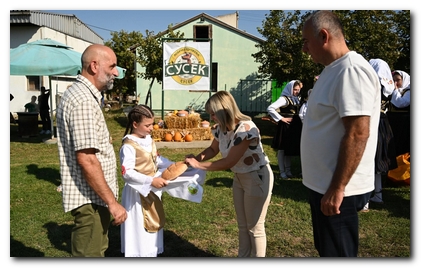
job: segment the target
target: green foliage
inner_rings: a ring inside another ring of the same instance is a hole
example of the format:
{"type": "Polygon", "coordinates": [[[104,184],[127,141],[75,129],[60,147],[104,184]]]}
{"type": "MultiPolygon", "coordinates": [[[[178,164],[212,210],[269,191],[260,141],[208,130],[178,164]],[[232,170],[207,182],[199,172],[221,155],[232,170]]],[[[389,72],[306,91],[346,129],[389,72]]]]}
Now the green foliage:
{"type": "Polygon", "coordinates": [[[298,10],[294,12],[288,12],[281,10],[271,10],[263,24],[263,28],[258,28],[259,33],[266,38],[266,41],[257,45],[260,51],[252,55],[258,63],[262,63],[259,67],[259,77],[266,79],[273,79],[280,83],[296,79],[301,80],[306,88],[313,86],[313,80],[316,75],[321,74],[322,66],[314,64],[309,56],[302,52],[302,24],[307,13],[304,13],[298,10]]]}
{"type": "MultiPolygon", "coordinates": [[[[162,67],[163,65],[163,38],[170,38],[179,39],[184,37],[184,33],[180,33],[180,31],[174,32],[170,24],[168,30],[163,33],[159,33],[155,36],[153,31],[151,32],[146,29],[146,35],[136,46],[137,57],[136,60],[140,66],[144,67],[144,71],[138,73],[138,77],[147,80],[151,81],[149,89],[146,98],[146,105],[150,96],[151,92],[150,91],[154,82],[157,81],[157,83],[162,83],[163,71],[162,67]]],[[[168,42],[175,42],[175,40],[165,40],[168,42]]]]}
{"type": "MultiPolygon", "coordinates": [[[[135,31],[129,33],[123,30],[119,32],[113,32],[111,40],[107,41],[105,44],[113,49],[116,54],[118,65],[127,69],[125,78],[115,80],[115,86],[112,92],[133,95],[136,91],[136,79],[139,78],[151,80],[151,88],[154,81],[162,84],[162,71],[163,57],[162,38],[173,38],[178,39],[183,38],[184,33],[177,32],[173,32],[171,24],[166,32],[155,35],[153,31],[146,30],[144,36],[142,33],[135,31]],[[138,63],[145,68],[144,71],[138,72],[135,67],[135,63],[138,63]]],[[[168,40],[168,42],[173,42],[175,41],[168,40]]]]}
{"type": "Polygon", "coordinates": [[[124,79],[116,79],[114,82],[114,88],[112,92],[125,94],[134,95],[136,91],[136,80],[137,76],[136,71],[134,67],[136,55],[131,51],[131,47],[139,43],[143,39],[143,35],[139,32],[134,31],[129,33],[123,30],[119,32],[113,32],[111,40],[105,42],[105,45],[113,49],[116,54],[117,58],[117,62],[119,66],[126,69],[126,73],[124,79]]]}
{"type": "MultiPolygon", "coordinates": [[[[322,72],[323,66],[314,64],[309,56],[302,52],[302,26],[309,11],[305,12],[298,10],[291,12],[287,12],[280,10],[271,10],[262,25],[258,30],[267,41],[257,45],[260,51],[252,55],[260,65],[259,70],[259,77],[276,80],[282,82],[297,79],[303,81],[304,89],[312,88],[314,77],[322,72]]],[[[388,62],[392,70],[399,69],[410,73],[410,16],[409,11],[377,10],[334,10],[342,21],[345,33],[345,37],[351,50],[354,50],[361,54],[368,60],[372,58],[380,58],[388,62]]]]}
{"type": "Polygon", "coordinates": [[[399,11],[395,14],[395,22],[394,27],[396,28],[396,32],[398,36],[398,40],[400,47],[399,52],[399,56],[395,64],[393,69],[397,70],[401,70],[405,71],[410,74],[410,60],[409,62],[410,54],[410,10],[403,10],[399,11]]]}
{"type": "Polygon", "coordinates": [[[341,20],[344,28],[346,41],[347,39],[349,48],[361,54],[368,60],[374,58],[380,58],[386,61],[393,71],[393,66],[399,56],[399,50],[401,49],[399,41],[399,37],[396,33],[395,20],[395,11],[387,10],[358,10],[356,11],[335,11],[341,20]]]}

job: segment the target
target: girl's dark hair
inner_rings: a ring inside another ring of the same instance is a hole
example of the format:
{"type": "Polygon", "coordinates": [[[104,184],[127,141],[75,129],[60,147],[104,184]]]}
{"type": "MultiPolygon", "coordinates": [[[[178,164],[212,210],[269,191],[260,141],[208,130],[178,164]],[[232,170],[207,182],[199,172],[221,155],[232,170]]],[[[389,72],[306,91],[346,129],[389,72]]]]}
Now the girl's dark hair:
{"type": "Polygon", "coordinates": [[[124,136],[125,136],[129,133],[131,134],[133,130],[133,122],[137,122],[138,123],[142,122],[144,118],[154,118],[154,114],[150,107],[141,104],[136,106],[128,113],[128,122],[126,128],[126,130],[124,136]]]}

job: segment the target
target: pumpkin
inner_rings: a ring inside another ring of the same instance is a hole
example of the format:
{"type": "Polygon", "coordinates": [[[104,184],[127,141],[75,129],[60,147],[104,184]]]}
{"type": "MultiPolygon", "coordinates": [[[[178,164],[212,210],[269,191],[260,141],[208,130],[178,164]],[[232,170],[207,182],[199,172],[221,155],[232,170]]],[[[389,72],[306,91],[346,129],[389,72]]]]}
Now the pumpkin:
{"type": "Polygon", "coordinates": [[[193,136],[191,134],[187,134],[186,136],[185,134],[184,140],[187,142],[191,142],[193,140],[193,136]]]}
{"type": "Polygon", "coordinates": [[[171,141],[172,139],[172,135],[170,133],[166,133],[164,137],[164,140],[167,141],[171,141]]]}
{"type": "Polygon", "coordinates": [[[206,128],[210,126],[208,125],[210,125],[208,121],[205,120],[201,122],[201,126],[202,128],[206,128]]]}
{"type": "Polygon", "coordinates": [[[188,115],[188,112],[183,110],[177,112],[177,116],[183,117],[188,115]]]}
{"type": "Polygon", "coordinates": [[[177,141],[178,142],[182,140],[182,137],[180,132],[175,132],[174,137],[174,141],[177,141]]]}

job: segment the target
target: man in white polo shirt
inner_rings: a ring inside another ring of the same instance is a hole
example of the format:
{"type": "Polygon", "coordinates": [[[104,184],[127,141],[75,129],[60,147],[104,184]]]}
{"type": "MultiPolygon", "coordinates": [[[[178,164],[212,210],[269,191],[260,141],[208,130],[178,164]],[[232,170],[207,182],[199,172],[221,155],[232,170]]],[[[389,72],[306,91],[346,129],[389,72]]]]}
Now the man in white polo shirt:
{"type": "Polygon", "coordinates": [[[309,190],[309,200],[311,208],[314,238],[315,246],[321,257],[357,257],[359,240],[358,236],[359,224],[358,211],[362,209],[369,199],[374,187],[374,177],[375,157],[377,142],[380,105],[380,83],[377,75],[366,59],[354,51],[350,51],[346,44],[341,22],[333,12],[324,10],[315,12],[306,20],[303,29],[303,51],[311,56],[314,62],[323,64],[325,68],[314,85],[311,96],[308,101],[308,110],[303,122],[301,142],[301,156],[303,176],[303,183],[309,190]]]}

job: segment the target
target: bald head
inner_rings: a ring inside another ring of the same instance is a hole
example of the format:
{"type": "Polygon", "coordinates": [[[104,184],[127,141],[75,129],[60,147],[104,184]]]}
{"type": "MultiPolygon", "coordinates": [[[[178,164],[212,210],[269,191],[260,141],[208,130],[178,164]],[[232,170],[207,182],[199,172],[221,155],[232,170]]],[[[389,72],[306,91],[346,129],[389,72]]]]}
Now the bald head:
{"type": "Polygon", "coordinates": [[[82,75],[86,78],[101,91],[108,89],[112,89],[113,85],[114,78],[118,76],[117,65],[117,59],[115,54],[112,49],[106,46],[98,44],[93,44],[86,48],[82,55],[82,75]]]}
{"type": "Polygon", "coordinates": [[[86,48],[82,55],[82,67],[83,69],[87,69],[89,68],[89,64],[93,61],[100,61],[101,59],[105,59],[113,54],[115,58],[115,55],[111,48],[108,47],[103,45],[97,44],[93,44],[86,48]]]}

